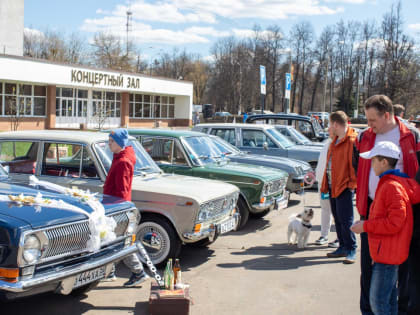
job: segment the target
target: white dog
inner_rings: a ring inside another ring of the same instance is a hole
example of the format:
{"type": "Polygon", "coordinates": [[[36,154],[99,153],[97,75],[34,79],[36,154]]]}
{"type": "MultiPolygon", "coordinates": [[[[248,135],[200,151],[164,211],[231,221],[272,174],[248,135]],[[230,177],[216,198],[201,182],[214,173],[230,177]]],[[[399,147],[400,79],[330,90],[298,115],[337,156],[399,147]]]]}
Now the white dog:
{"type": "Polygon", "coordinates": [[[294,245],[297,241],[297,248],[305,248],[307,245],[312,226],[310,222],[314,215],[313,209],[309,208],[305,208],[303,212],[299,214],[294,214],[289,217],[289,222],[287,236],[289,245],[294,245]],[[293,241],[293,233],[297,234],[296,235],[293,241]]]}

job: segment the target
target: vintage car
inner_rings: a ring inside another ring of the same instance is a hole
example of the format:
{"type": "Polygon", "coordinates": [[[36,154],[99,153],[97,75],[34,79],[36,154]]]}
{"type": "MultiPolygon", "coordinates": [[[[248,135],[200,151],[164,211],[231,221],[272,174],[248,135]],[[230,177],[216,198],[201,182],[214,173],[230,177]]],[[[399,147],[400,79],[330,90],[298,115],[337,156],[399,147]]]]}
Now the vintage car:
{"type": "Polygon", "coordinates": [[[308,138],[313,141],[319,141],[321,142],[329,138],[328,132],[325,132],[317,120],[313,117],[304,116],[292,113],[287,114],[283,113],[279,113],[278,114],[274,114],[262,115],[264,114],[248,116],[246,123],[264,123],[274,125],[287,125],[294,126],[297,130],[303,134],[308,138]]]}
{"type": "Polygon", "coordinates": [[[314,142],[312,141],[304,135],[295,129],[295,127],[287,125],[275,125],[275,127],[280,133],[286,137],[292,142],[297,145],[303,145],[312,146],[323,147],[325,143],[321,142],[314,142]]]}
{"type": "Polygon", "coordinates": [[[105,215],[109,218],[113,218],[116,225],[114,229],[115,236],[112,240],[101,242],[95,250],[90,250],[89,241],[92,233],[87,216],[95,210],[79,198],[45,189],[41,186],[33,186],[16,184],[8,177],[6,171],[0,166],[0,298],[8,300],[48,292],[77,295],[88,291],[96,286],[100,280],[108,275],[112,269],[112,265],[127,256],[137,251],[135,243],[135,233],[140,215],[133,203],[109,196],[96,195],[97,202],[101,202],[105,210],[105,215]]]}
{"type": "MultiPolygon", "coordinates": [[[[134,138],[130,138],[129,143],[136,153],[136,162],[132,187],[132,200],[141,212],[142,216],[136,238],[142,242],[153,262],[162,266],[167,258],[179,256],[182,243],[198,243],[202,244],[213,242],[219,235],[235,229],[239,221],[239,214],[235,212],[239,191],[235,186],[221,182],[177,175],[164,174],[134,138]]],[[[97,132],[59,131],[46,130],[42,131],[24,131],[0,133],[0,163],[8,169],[10,178],[26,183],[30,175],[34,174],[40,179],[69,187],[75,186],[80,188],[100,192],[112,162],[113,155],[108,146],[108,134],[97,132]]]]}
{"type": "Polygon", "coordinates": [[[135,136],[154,160],[165,173],[173,173],[220,180],[236,185],[240,190],[238,202],[238,209],[240,213],[240,228],[245,225],[250,214],[256,217],[262,217],[275,208],[286,208],[288,199],[286,192],[287,173],[281,170],[251,165],[246,165],[229,161],[206,134],[187,131],[164,130],[129,129],[129,134],[135,136]]]}
{"type": "Polygon", "coordinates": [[[235,124],[200,124],[195,126],[193,130],[218,136],[226,140],[243,151],[247,151],[252,154],[256,154],[274,156],[279,156],[308,162],[314,170],[316,167],[320,153],[321,147],[308,146],[304,145],[296,145],[287,138],[278,132],[275,126],[263,124],[245,124],[237,123],[235,124]]]}
{"type": "Polygon", "coordinates": [[[217,136],[210,136],[214,143],[219,149],[226,156],[233,162],[255,165],[279,169],[288,173],[289,175],[286,187],[290,197],[290,193],[302,193],[302,188],[306,188],[309,186],[304,181],[304,176],[313,171],[311,167],[307,162],[286,158],[274,156],[250,154],[240,150],[223,139],[217,136]]]}

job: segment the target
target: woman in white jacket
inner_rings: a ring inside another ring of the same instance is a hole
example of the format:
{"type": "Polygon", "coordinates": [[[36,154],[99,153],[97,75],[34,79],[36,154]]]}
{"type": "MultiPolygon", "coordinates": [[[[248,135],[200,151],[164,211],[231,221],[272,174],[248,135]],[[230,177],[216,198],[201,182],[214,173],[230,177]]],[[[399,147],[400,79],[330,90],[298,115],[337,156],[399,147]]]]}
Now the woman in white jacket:
{"type": "MultiPolygon", "coordinates": [[[[315,172],[316,179],[318,183],[318,192],[320,197],[321,213],[321,235],[319,239],[314,242],[318,245],[323,245],[328,243],[328,236],[331,226],[331,220],[332,216],[331,211],[331,206],[329,196],[321,195],[320,189],[327,163],[327,158],[328,150],[332,140],[329,138],[325,143],[321,151],[315,172]]],[[[328,244],[329,247],[338,247],[338,243],[337,240],[328,244]]]]}

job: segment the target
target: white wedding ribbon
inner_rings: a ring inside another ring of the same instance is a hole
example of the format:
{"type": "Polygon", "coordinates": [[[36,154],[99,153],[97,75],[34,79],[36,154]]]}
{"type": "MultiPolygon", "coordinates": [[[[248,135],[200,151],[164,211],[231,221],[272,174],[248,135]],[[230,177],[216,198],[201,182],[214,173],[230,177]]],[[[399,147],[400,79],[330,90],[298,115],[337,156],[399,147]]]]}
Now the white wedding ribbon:
{"type": "MultiPolygon", "coordinates": [[[[116,235],[114,231],[117,225],[114,219],[106,216],[105,214],[105,210],[102,203],[96,198],[96,193],[91,193],[88,191],[77,191],[83,193],[82,197],[73,196],[73,190],[50,182],[41,181],[31,174],[29,179],[30,185],[35,186],[37,185],[56,192],[62,194],[68,195],[79,200],[80,202],[88,204],[93,211],[92,214],[80,208],[67,203],[61,200],[56,201],[56,208],[69,210],[71,211],[80,212],[86,215],[89,219],[89,225],[91,236],[87,243],[87,249],[93,252],[97,251],[101,248],[101,243],[105,243],[110,242],[116,239],[116,235]]],[[[37,206],[46,207],[45,203],[37,206]]]]}

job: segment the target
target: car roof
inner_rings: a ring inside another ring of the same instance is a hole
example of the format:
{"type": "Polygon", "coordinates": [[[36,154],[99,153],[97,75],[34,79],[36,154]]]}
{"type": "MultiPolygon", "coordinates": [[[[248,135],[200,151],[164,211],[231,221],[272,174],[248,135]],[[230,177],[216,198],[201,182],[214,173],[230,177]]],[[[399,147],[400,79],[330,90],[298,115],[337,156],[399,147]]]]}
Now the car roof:
{"type": "Polygon", "coordinates": [[[261,120],[266,119],[286,119],[284,120],[290,119],[299,120],[310,121],[311,119],[310,117],[296,114],[255,114],[257,115],[248,116],[247,121],[261,120]]]}
{"type": "Polygon", "coordinates": [[[230,127],[232,128],[237,127],[256,128],[261,129],[265,129],[276,128],[272,125],[266,124],[258,124],[240,123],[206,123],[202,124],[198,124],[194,127],[230,127]]]}
{"type": "Polygon", "coordinates": [[[198,131],[180,130],[158,129],[146,129],[140,128],[142,129],[129,128],[131,129],[128,129],[129,134],[133,135],[137,134],[138,135],[162,136],[164,136],[176,138],[184,137],[197,136],[201,136],[206,135],[198,131]]]}
{"type": "Polygon", "coordinates": [[[43,140],[72,142],[81,143],[85,143],[89,144],[94,143],[100,141],[108,140],[108,133],[98,132],[83,131],[71,130],[27,130],[21,131],[0,132],[0,139],[27,140],[43,140]]]}

